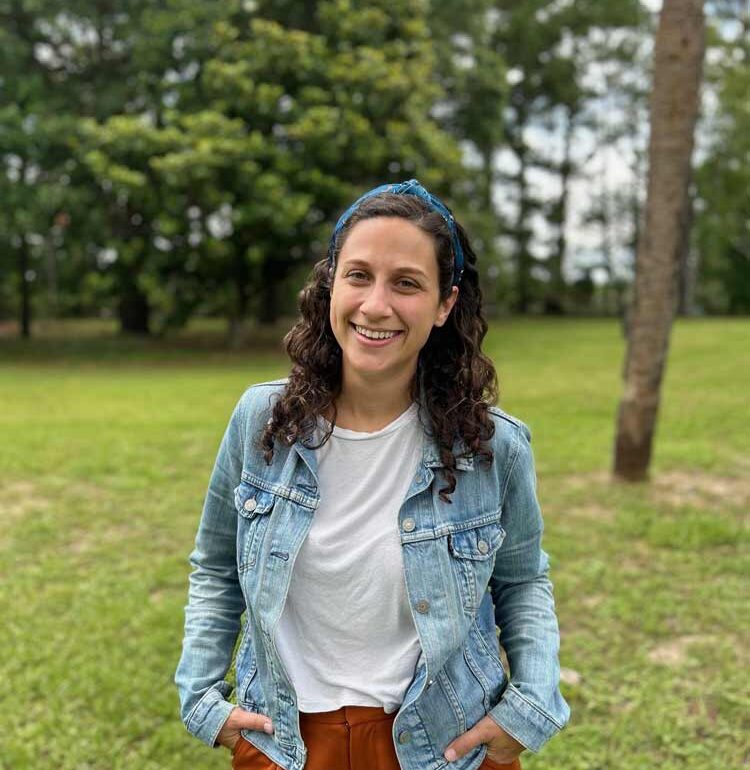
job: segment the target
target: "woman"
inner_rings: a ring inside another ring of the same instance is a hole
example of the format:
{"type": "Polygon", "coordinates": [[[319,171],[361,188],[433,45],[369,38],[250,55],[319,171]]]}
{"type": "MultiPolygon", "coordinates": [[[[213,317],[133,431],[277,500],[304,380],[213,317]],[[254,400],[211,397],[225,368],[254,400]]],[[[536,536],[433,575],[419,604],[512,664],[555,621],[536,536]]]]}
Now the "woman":
{"type": "Polygon", "coordinates": [[[495,407],[498,380],[491,362],[480,350],[487,326],[482,314],[476,259],[464,230],[441,202],[414,180],[369,190],[342,215],[333,233],[327,259],[318,263],[300,298],[301,318],[284,340],[294,366],[288,379],[249,387],[235,408],[216,459],[193,552],[183,651],[175,676],[187,729],[209,745],[230,747],[234,770],[414,770],[519,768],[522,750],[538,751],[569,719],[569,709],[559,690],[559,636],[546,554],[541,548],[542,527],[528,427],[495,407]],[[237,707],[226,700],[234,687],[226,680],[244,611],[247,619],[236,656],[237,707]],[[509,677],[500,660],[496,625],[509,663],[509,677]]]}

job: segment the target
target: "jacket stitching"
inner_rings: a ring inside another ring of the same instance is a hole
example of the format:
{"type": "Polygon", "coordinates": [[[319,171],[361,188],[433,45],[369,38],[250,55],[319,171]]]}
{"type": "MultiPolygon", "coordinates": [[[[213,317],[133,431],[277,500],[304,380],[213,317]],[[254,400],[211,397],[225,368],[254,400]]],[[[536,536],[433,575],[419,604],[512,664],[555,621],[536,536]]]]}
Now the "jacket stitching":
{"type": "Polygon", "coordinates": [[[557,720],[526,697],[520,691],[511,681],[508,684],[514,694],[516,695],[530,707],[542,716],[555,725],[560,729],[564,728],[557,720]]]}
{"type": "Polygon", "coordinates": [[[462,733],[467,730],[466,719],[466,715],[450,678],[445,671],[441,671],[438,677],[438,683],[446,699],[453,710],[459,724],[459,732],[462,733]]]}
{"type": "Polygon", "coordinates": [[[508,487],[520,453],[520,438],[521,428],[517,424],[515,433],[511,460],[509,464],[509,468],[504,479],[502,487],[501,505],[504,505],[508,487]]]}
{"type": "Polygon", "coordinates": [[[437,527],[425,528],[408,533],[401,533],[402,542],[416,542],[437,539],[447,535],[472,529],[489,524],[500,523],[501,519],[501,509],[470,520],[466,520],[454,523],[446,523],[437,527]]]}
{"type": "Polygon", "coordinates": [[[296,489],[265,480],[243,469],[241,475],[241,480],[254,486],[261,490],[282,498],[291,500],[312,509],[316,508],[318,502],[318,498],[313,496],[304,494],[296,489]]]}

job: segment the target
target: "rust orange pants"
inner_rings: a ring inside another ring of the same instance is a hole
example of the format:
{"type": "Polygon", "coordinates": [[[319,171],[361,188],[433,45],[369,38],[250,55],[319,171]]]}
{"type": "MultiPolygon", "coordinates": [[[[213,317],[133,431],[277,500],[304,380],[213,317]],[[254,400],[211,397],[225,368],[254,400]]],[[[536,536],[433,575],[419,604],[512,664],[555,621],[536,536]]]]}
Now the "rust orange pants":
{"type": "MultiPolygon", "coordinates": [[[[392,738],[392,724],[397,712],[387,714],[382,708],[366,706],[346,706],[334,711],[314,713],[300,713],[300,726],[302,737],[308,751],[305,770],[400,770],[392,738]]],[[[232,752],[232,770],[284,770],[241,736],[232,752]]],[[[499,764],[486,757],[479,770],[522,770],[518,759],[509,764],[499,764]]]]}

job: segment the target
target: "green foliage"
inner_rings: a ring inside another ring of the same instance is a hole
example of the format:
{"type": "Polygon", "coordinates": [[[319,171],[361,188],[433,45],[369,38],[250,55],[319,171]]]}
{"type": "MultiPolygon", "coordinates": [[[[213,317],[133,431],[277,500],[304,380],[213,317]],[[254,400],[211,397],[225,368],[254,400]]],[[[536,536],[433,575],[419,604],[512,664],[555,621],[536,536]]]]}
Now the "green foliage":
{"type": "Polygon", "coordinates": [[[697,211],[695,237],[700,257],[699,299],[708,312],[750,313],[750,176],[750,66],[750,39],[747,34],[750,23],[746,18],[745,34],[740,33],[735,41],[716,40],[721,64],[709,71],[709,76],[718,90],[718,109],[713,121],[709,152],[697,170],[697,211]]]}
{"type": "MultiPolygon", "coordinates": [[[[580,174],[581,154],[570,151],[591,129],[604,92],[626,116],[620,124],[597,129],[595,142],[612,145],[620,136],[640,134],[647,78],[633,58],[650,34],[641,3],[463,0],[437,4],[418,0],[374,1],[229,0],[219,5],[186,0],[135,0],[124,5],[0,0],[0,299],[0,319],[18,315],[24,289],[35,315],[119,314],[124,330],[165,332],[198,312],[222,313],[235,329],[247,316],[268,321],[294,304],[294,281],[324,250],[334,219],[355,196],[376,183],[416,176],[449,200],[474,239],[488,307],[557,311],[586,301],[591,312],[622,305],[604,234],[601,266],[608,270],[618,301],[597,303],[596,291],[566,286],[564,263],[572,257],[564,232],[569,219],[568,182],[580,174]],[[599,92],[582,76],[593,67],[606,75],[599,92]]],[[[709,127],[708,155],[699,173],[696,242],[702,258],[698,297],[708,311],[748,312],[747,187],[747,53],[747,11],[739,0],[716,0],[706,5],[724,54],[715,60],[711,83],[719,95],[719,117],[709,127]]],[[[637,191],[619,189],[592,205],[587,225],[600,223],[603,234],[622,200],[637,221],[637,191]]]]}
{"type": "MultiPolygon", "coordinates": [[[[231,8],[192,35],[201,36],[200,59],[194,59],[195,88],[178,92],[171,107],[159,108],[158,121],[144,120],[142,115],[112,117],[104,122],[81,125],[79,156],[98,182],[116,217],[125,222],[136,214],[147,237],[126,264],[129,272],[136,263],[140,288],[162,312],[166,324],[188,317],[180,297],[195,297],[198,287],[219,292],[222,285],[231,288],[221,312],[240,321],[249,309],[267,320],[274,318],[276,298],[265,284],[276,284],[303,262],[309,264],[311,242],[319,255],[332,221],[356,189],[375,181],[414,173],[437,186],[460,174],[460,156],[455,142],[427,117],[426,110],[441,92],[431,76],[433,63],[422,6],[418,2],[361,9],[340,2],[319,4],[311,30],[289,28],[262,10],[242,14],[231,8]],[[147,288],[157,283],[144,277],[150,273],[179,291],[167,310],[164,293],[147,288]],[[165,253],[157,254],[151,244],[159,237],[165,253]],[[193,266],[188,276],[184,268],[186,259],[193,266]],[[251,285],[259,285],[260,291],[250,294],[251,285]]],[[[118,254],[133,243],[132,229],[125,225],[118,254]]]]}
{"type": "Polygon", "coordinates": [[[489,276],[501,276],[496,287],[497,299],[522,311],[538,308],[543,302],[562,310],[565,297],[564,261],[568,181],[578,170],[570,148],[590,118],[585,113],[598,96],[583,81],[592,63],[602,70],[629,66],[625,33],[638,29],[644,18],[637,0],[614,4],[595,2],[564,3],[536,0],[521,3],[463,0],[459,3],[435,4],[431,18],[436,37],[440,75],[448,95],[441,122],[452,133],[469,143],[476,155],[466,187],[467,220],[477,234],[489,276]],[[551,181],[561,189],[558,199],[536,193],[531,177],[538,170],[558,178],[551,181]],[[534,238],[533,219],[542,216],[557,235],[552,244],[541,244],[545,258],[538,257],[540,242],[534,238]],[[531,145],[530,134],[547,133],[550,146],[539,150],[531,145]],[[499,192],[513,203],[498,210],[495,203],[499,192]],[[509,172],[498,172],[498,158],[504,151],[509,172]],[[565,146],[562,159],[556,149],[562,137],[565,146]]]}

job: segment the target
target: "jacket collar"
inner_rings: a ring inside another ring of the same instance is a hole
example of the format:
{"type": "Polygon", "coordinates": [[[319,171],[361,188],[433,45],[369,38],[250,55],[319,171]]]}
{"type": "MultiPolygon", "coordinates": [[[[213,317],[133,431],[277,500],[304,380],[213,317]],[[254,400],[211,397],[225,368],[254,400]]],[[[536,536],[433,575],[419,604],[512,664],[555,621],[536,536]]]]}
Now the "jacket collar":
{"type": "MultiPolygon", "coordinates": [[[[441,468],[445,467],[440,458],[440,448],[434,433],[434,425],[426,409],[420,409],[420,416],[426,424],[422,464],[427,468],[441,468]]],[[[473,454],[466,457],[459,456],[468,450],[463,440],[459,439],[454,442],[452,451],[456,459],[456,470],[474,470],[473,454]]],[[[419,398],[421,405],[426,402],[425,396],[424,383],[420,381],[419,388],[419,398]]]]}
{"type": "MultiPolygon", "coordinates": [[[[422,466],[426,468],[441,468],[445,467],[440,458],[440,451],[438,443],[434,435],[434,427],[429,415],[425,409],[420,409],[419,416],[425,426],[422,459],[422,466]]],[[[469,471],[474,470],[474,462],[473,455],[459,456],[467,451],[467,446],[461,439],[457,439],[452,448],[453,453],[456,458],[456,470],[469,471]]],[[[317,459],[315,451],[305,446],[298,439],[293,446],[294,451],[300,456],[316,479],[318,478],[317,467],[317,459]]],[[[420,384],[420,402],[424,404],[424,387],[420,384]]]]}
{"type": "MultiPolygon", "coordinates": [[[[425,467],[432,468],[442,468],[446,465],[439,459],[439,452],[436,445],[428,447],[426,442],[425,452],[423,458],[423,463],[425,467]]],[[[473,456],[467,457],[456,457],[456,469],[464,471],[474,471],[474,465],[473,456]]],[[[454,455],[456,448],[454,445],[454,455]]]]}
{"type": "MultiPolygon", "coordinates": [[[[440,458],[440,451],[438,443],[435,437],[425,432],[424,448],[422,462],[425,467],[430,468],[441,468],[446,467],[440,458]]],[[[474,470],[474,465],[473,454],[466,457],[458,456],[467,450],[465,443],[459,439],[454,444],[452,450],[456,459],[456,470],[470,471],[474,470]]]]}

